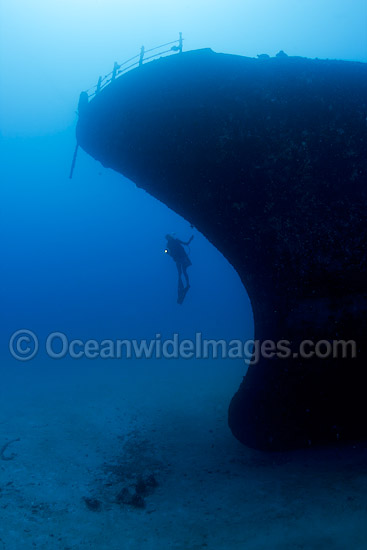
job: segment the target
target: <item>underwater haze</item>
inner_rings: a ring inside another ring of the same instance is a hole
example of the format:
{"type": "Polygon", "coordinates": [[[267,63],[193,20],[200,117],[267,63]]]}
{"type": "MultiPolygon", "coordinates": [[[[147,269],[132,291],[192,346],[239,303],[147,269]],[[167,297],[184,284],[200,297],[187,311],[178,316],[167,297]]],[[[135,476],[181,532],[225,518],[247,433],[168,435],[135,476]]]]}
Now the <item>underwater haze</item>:
{"type": "Polygon", "coordinates": [[[254,338],[254,323],[250,301],[236,271],[194,226],[131,182],[79,150],[72,179],[69,175],[74,152],[79,93],[96,85],[98,78],[112,71],[114,62],[121,63],[138,54],[142,45],[149,49],[177,39],[182,31],[184,51],[211,47],[214,51],[252,57],[284,50],[288,55],[367,62],[367,1],[292,0],[151,2],[97,1],[0,0],[0,148],[1,168],[0,205],[1,260],[0,397],[0,549],[181,549],[221,549],[365,548],[367,534],[365,524],[367,473],[362,464],[353,477],[354,462],[335,459],[331,450],[270,455],[246,448],[234,439],[227,425],[228,404],[246,372],[246,363],[241,358],[126,357],[94,355],[61,353],[65,343],[76,342],[74,351],[83,351],[85,342],[122,341],[164,341],[174,338],[195,340],[197,333],[208,339],[229,341],[254,338]],[[166,233],[184,241],[194,237],[186,251],[191,262],[188,272],[191,286],[182,304],[177,304],[177,268],[166,250],[166,233]],[[52,350],[46,345],[52,333],[57,333],[52,350]]]}

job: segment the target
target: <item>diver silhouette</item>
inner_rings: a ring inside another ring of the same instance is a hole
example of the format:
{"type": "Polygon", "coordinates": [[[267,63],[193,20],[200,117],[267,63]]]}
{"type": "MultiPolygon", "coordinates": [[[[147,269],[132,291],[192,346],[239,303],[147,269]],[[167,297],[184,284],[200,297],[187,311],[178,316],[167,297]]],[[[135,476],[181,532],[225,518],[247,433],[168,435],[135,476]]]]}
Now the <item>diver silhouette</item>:
{"type": "Polygon", "coordinates": [[[175,238],[172,235],[168,234],[166,235],[167,243],[165,252],[170,255],[175,262],[178,272],[178,296],[177,303],[182,304],[187,292],[190,287],[189,278],[187,272],[187,268],[192,265],[192,264],[183,246],[183,245],[188,246],[195,236],[191,236],[188,242],[184,242],[175,238]],[[186,283],[185,287],[182,281],[182,275],[184,276],[186,283]]]}

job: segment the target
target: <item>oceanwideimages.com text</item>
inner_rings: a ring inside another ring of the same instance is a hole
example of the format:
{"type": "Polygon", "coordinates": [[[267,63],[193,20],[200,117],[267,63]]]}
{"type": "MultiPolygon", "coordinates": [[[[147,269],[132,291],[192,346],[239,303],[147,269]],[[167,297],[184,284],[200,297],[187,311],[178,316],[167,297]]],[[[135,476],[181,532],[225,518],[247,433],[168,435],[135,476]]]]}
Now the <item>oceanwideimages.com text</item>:
{"type": "MultiPolygon", "coordinates": [[[[203,337],[202,333],[196,333],[194,339],[181,339],[178,333],[173,334],[171,338],[163,339],[159,333],[152,339],[104,339],[100,341],[93,339],[70,339],[65,333],[56,331],[49,334],[42,344],[45,353],[52,359],[59,360],[67,358],[76,359],[86,358],[91,360],[100,359],[191,359],[242,359],[247,364],[255,365],[262,359],[288,359],[292,358],[309,359],[313,358],[322,359],[336,358],[351,359],[357,357],[357,343],[353,340],[304,340],[294,349],[291,342],[287,340],[243,340],[208,339],[203,337]]],[[[9,341],[9,350],[12,356],[20,361],[29,361],[35,358],[40,350],[41,343],[35,332],[27,329],[21,329],[12,334],[9,341]]]]}

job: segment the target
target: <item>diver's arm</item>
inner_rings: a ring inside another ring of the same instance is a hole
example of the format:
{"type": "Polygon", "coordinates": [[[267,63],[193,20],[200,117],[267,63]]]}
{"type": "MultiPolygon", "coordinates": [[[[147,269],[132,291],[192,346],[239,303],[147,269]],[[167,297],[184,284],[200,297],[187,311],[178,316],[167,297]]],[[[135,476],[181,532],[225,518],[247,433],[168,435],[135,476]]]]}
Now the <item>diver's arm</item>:
{"type": "Polygon", "coordinates": [[[180,240],[178,240],[179,243],[185,245],[189,245],[193,239],[194,238],[193,234],[187,242],[184,242],[180,240]]]}

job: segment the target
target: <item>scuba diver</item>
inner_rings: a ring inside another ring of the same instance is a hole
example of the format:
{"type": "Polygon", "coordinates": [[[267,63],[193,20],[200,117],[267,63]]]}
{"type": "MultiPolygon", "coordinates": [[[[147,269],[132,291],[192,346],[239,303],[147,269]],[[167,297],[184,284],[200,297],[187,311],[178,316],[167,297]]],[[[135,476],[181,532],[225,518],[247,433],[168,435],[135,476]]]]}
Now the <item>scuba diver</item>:
{"type": "Polygon", "coordinates": [[[191,242],[195,236],[191,236],[188,242],[184,242],[180,240],[175,238],[172,235],[168,234],[166,235],[167,243],[165,253],[169,254],[175,262],[177,267],[178,273],[178,296],[177,303],[182,304],[187,292],[190,287],[189,278],[186,270],[192,264],[183,246],[183,245],[188,246],[191,242]],[[183,285],[182,278],[182,274],[184,277],[186,282],[186,286],[183,285]]]}

